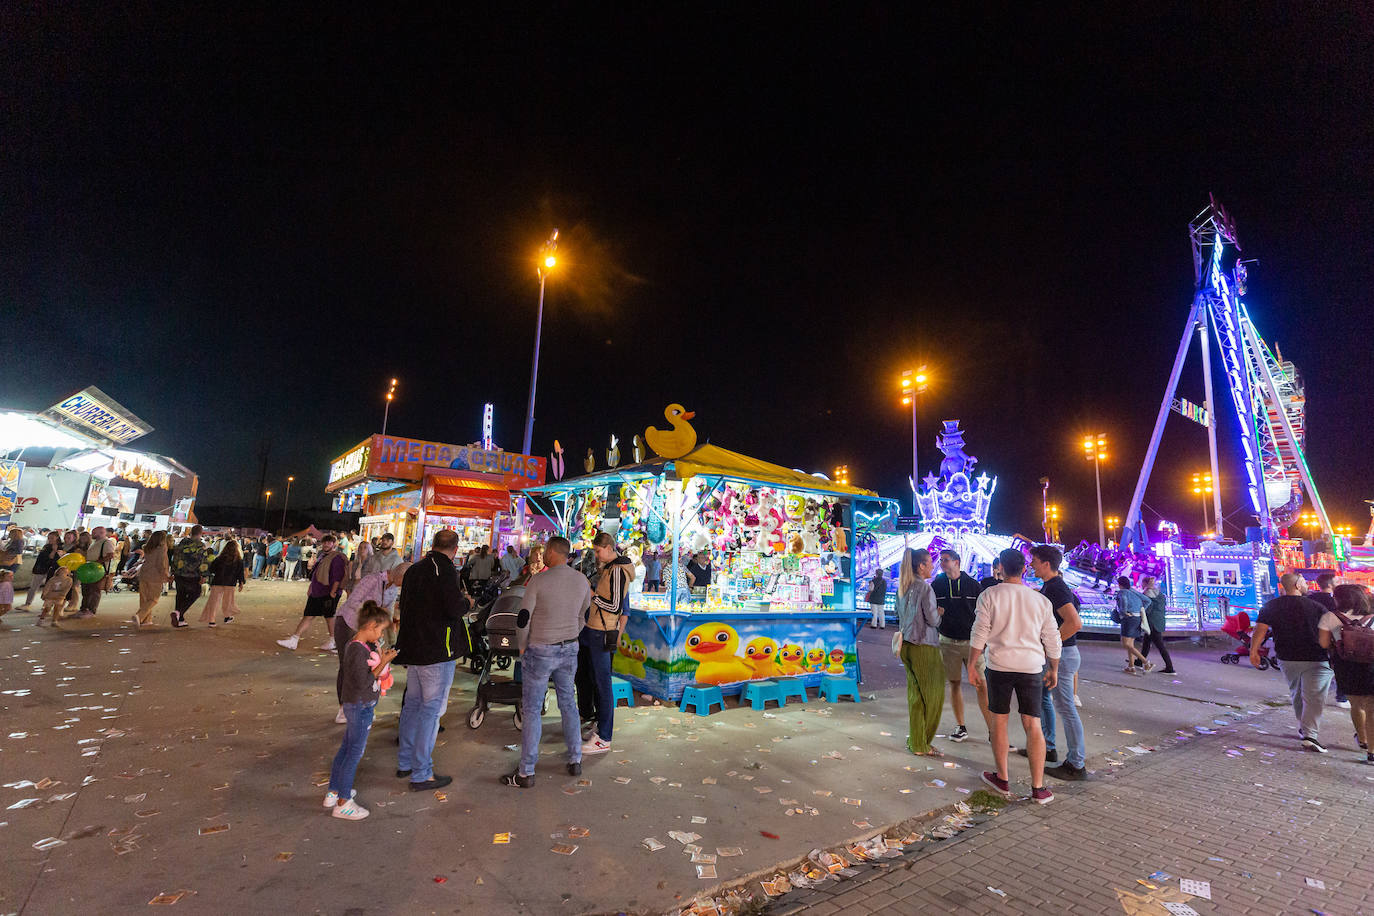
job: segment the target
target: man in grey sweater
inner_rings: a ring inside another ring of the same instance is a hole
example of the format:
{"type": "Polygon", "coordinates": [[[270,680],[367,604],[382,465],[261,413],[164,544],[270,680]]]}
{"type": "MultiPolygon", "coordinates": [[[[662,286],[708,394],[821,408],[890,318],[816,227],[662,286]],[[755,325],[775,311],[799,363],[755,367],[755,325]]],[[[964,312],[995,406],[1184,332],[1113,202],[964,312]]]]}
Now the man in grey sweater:
{"type": "Polygon", "coordinates": [[[545,570],[531,577],[525,588],[522,614],[529,613],[528,644],[521,657],[523,723],[520,760],[517,770],[502,777],[504,785],[525,788],[533,786],[542,729],[542,707],[550,678],[554,682],[561,719],[564,739],[569,754],[568,773],[575,776],[581,773],[582,743],[574,686],[578,654],[578,637],[591,601],[591,590],[586,578],[566,564],[571,549],[567,538],[556,537],[549,539],[544,552],[545,570]]]}

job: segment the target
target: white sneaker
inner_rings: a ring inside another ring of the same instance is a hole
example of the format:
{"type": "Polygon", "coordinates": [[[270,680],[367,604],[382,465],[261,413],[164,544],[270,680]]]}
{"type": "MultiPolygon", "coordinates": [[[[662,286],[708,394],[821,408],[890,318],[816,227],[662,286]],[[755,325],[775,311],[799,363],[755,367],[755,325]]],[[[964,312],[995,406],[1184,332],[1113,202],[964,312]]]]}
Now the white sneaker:
{"type": "Polygon", "coordinates": [[[352,820],[360,820],[368,817],[370,812],[358,804],[355,799],[351,798],[349,800],[335,806],[332,812],[332,816],[338,818],[352,820]]]}
{"type": "Polygon", "coordinates": [[[345,713],[342,707],[340,707],[334,720],[337,724],[347,724],[347,719],[345,713]]]}
{"type": "Polygon", "coordinates": [[[321,651],[329,651],[331,652],[336,651],[335,641],[331,638],[324,644],[317,648],[321,651]]]}
{"type": "Polygon", "coordinates": [[[276,641],[278,645],[290,650],[295,650],[298,646],[298,637],[293,635],[276,641]]]}
{"type": "Polygon", "coordinates": [[[1350,709],[1351,705],[1349,701],[1345,700],[1346,701],[1338,701],[1334,704],[1339,708],[1344,709],[1350,709]]]}
{"type": "MultiPolygon", "coordinates": [[[[323,808],[332,808],[339,804],[339,794],[331,789],[326,795],[323,801],[323,808]]],[[[356,796],[356,789],[351,792],[350,799],[356,796]]]]}
{"type": "Polygon", "coordinates": [[[582,751],[582,755],[606,753],[611,749],[611,742],[602,740],[598,736],[583,744],[582,751]]]}
{"type": "Polygon", "coordinates": [[[1082,702],[1078,695],[1074,693],[1073,700],[1075,707],[1082,707],[1082,702]]]}

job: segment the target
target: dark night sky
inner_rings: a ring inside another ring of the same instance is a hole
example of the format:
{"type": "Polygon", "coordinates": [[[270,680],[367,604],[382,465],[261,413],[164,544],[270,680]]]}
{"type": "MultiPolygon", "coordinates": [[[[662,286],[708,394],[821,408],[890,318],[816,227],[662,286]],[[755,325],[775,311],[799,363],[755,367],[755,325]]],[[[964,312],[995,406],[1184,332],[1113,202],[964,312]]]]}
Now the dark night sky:
{"type": "MultiPolygon", "coordinates": [[[[1252,269],[1249,305],[1261,332],[1307,377],[1310,460],[1335,520],[1363,527],[1371,481],[1368,279],[1374,266],[1374,28],[1359,4],[1195,5],[1180,17],[1137,4],[1089,7],[1060,19],[985,10],[907,13],[908,3],[790,5],[746,19],[701,6],[694,20],[655,10],[599,21],[577,7],[522,8],[520,22],[441,12],[407,21],[222,9],[13,4],[0,11],[0,304],[11,334],[0,374],[0,405],[39,408],[93,383],[159,428],[142,444],[180,459],[202,475],[202,503],[253,501],[259,441],[271,439],[269,487],[297,475],[293,504],[320,503],[328,460],[380,427],[385,379],[402,379],[390,432],[456,443],[477,438],[483,401],[496,403],[498,443],[520,445],[537,290],[532,254],[553,225],[562,229],[565,269],[549,285],[535,451],[561,438],[574,468],[613,431],[626,441],[675,400],[698,412],[697,431],[721,446],[810,471],[848,463],[855,481],[908,500],[910,419],[897,404],[896,375],[909,362],[929,362],[937,381],[922,407],[922,472],[934,464],[937,420],[959,416],[983,468],[1002,478],[992,520],[999,530],[1039,528],[1038,477],[1050,476],[1072,540],[1093,532],[1092,480],[1078,435],[1100,427],[1114,439],[1104,484],[1107,513],[1124,514],[1193,290],[1186,225],[1214,191],[1235,216],[1252,269]]],[[[1206,457],[1204,432],[1174,418],[1146,503],[1196,527],[1201,510],[1178,494],[1206,457]]],[[[1225,418],[1223,473],[1235,485],[1234,419],[1225,418]]],[[[1202,400],[1195,355],[1181,393],[1202,400]]]]}

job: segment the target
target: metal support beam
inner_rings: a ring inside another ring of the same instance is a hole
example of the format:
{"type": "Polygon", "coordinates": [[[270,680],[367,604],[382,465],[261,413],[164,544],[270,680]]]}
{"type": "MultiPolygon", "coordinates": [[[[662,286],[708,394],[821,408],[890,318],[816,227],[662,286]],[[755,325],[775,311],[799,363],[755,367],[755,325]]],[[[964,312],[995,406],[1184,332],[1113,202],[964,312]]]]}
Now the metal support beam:
{"type": "Polygon", "coordinates": [[[1198,327],[1200,344],[1203,360],[1203,369],[1205,389],[1205,406],[1208,416],[1208,435],[1213,492],[1215,531],[1218,540],[1224,537],[1221,495],[1221,478],[1219,472],[1219,465],[1216,428],[1217,422],[1213,396],[1213,380],[1209,331],[1210,315],[1208,309],[1203,309],[1198,327]]]}

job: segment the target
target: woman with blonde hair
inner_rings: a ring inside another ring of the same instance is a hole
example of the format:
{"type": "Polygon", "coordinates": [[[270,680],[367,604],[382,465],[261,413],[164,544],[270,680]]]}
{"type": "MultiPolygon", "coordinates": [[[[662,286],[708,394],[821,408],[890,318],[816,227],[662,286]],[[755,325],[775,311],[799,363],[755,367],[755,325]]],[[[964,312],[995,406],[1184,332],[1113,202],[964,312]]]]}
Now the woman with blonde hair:
{"type": "Polygon", "coordinates": [[[934,592],[926,580],[932,575],[934,565],[929,551],[924,548],[904,551],[900,570],[896,605],[901,637],[900,657],[906,670],[909,723],[908,749],[915,755],[935,757],[944,755],[930,744],[938,729],[944,703],[945,675],[939,643],[938,627],[940,616],[934,592]]]}

